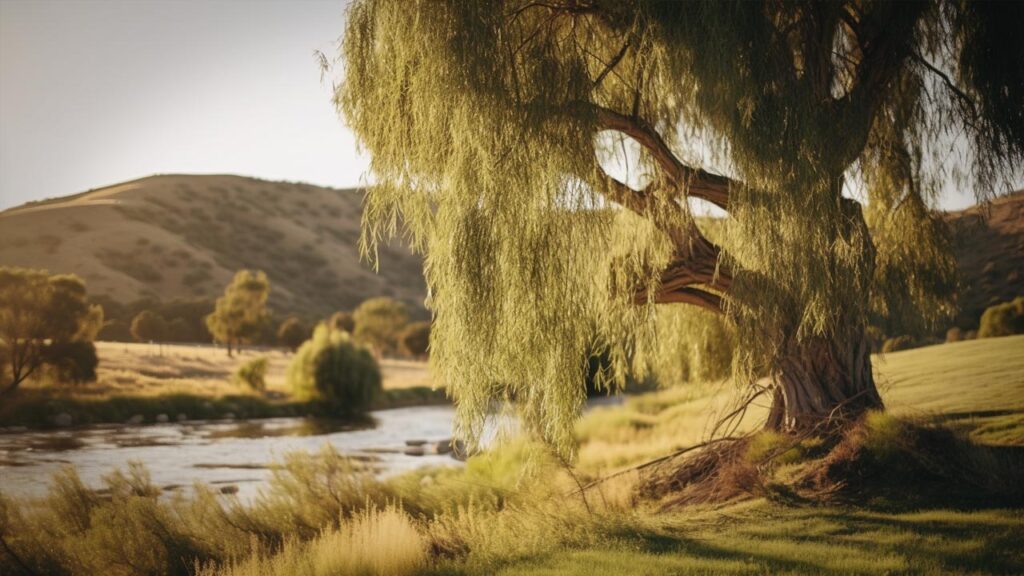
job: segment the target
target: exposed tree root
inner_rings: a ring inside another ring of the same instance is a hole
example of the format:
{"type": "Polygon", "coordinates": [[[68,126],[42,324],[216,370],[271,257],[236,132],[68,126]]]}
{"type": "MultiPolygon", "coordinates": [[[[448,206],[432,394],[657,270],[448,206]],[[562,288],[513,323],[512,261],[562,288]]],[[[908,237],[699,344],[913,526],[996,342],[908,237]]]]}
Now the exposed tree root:
{"type": "Polygon", "coordinates": [[[905,508],[937,502],[958,507],[1013,506],[1024,504],[1024,448],[983,446],[973,443],[950,430],[930,424],[900,420],[884,414],[873,413],[841,428],[833,424],[818,431],[787,435],[771,432],[719,440],[678,452],[630,470],[641,472],[637,489],[639,497],[654,502],[663,510],[691,504],[718,503],[759,496],[791,502],[835,502],[905,508]]]}

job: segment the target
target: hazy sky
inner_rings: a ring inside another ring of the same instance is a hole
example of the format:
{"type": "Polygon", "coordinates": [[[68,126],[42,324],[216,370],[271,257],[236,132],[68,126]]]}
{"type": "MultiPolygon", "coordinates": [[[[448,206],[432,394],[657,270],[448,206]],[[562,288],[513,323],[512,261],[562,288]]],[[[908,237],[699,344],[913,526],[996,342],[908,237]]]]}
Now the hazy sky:
{"type": "Polygon", "coordinates": [[[35,199],[65,195],[155,173],[234,173],[264,178],[296,180],[340,187],[358,185],[367,161],[357,155],[352,135],[343,127],[330,102],[330,83],[322,84],[314,49],[333,56],[343,28],[344,0],[243,1],[167,0],[0,0],[0,209],[35,199]]]}
{"type": "MultiPolygon", "coordinates": [[[[368,162],[356,153],[354,139],[336,115],[330,101],[330,83],[322,84],[315,49],[334,57],[343,26],[345,0],[0,0],[0,209],[37,199],[66,195],[156,173],[229,173],[342,187],[359,185],[368,162]]],[[[955,193],[950,186],[941,203],[944,208],[960,208],[974,203],[971,193],[955,193]]]]}

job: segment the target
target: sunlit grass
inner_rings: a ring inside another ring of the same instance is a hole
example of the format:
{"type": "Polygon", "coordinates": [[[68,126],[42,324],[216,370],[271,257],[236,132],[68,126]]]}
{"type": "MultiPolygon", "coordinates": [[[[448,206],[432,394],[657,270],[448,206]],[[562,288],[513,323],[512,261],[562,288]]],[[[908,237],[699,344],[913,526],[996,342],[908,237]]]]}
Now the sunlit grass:
{"type": "Polygon", "coordinates": [[[399,508],[388,507],[383,509],[370,508],[341,523],[340,527],[326,531],[308,543],[287,542],[278,554],[267,557],[257,555],[220,570],[209,568],[199,572],[200,576],[213,576],[219,574],[226,576],[327,576],[347,574],[361,574],[377,576],[395,576],[415,573],[428,563],[427,542],[421,531],[416,528],[412,519],[399,508]]]}

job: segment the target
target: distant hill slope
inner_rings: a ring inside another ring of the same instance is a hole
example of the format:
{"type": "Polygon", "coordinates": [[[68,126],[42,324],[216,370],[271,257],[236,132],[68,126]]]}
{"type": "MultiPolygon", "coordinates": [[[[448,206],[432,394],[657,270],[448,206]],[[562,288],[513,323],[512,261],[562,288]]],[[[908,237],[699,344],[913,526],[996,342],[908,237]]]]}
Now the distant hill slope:
{"type": "Polygon", "coordinates": [[[272,284],[271,306],[278,312],[322,316],[337,310],[353,308],[366,298],[383,295],[398,298],[422,313],[425,291],[421,259],[397,244],[381,250],[379,275],[360,259],[357,246],[362,196],[357,190],[339,190],[298,183],[275,182],[230,175],[157,175],[59,199],[33,203],[0,212],[0,264],[46,269],[55,273],[75,273],[85,279],[91,295],[105,295],[122,304],[146,297],[167,301],[179,298],[216,298],[238,268],[264,269],[272,284]]]}
{"type": "Polygon", "coordinates": [[[956,255],[960,274],[960,287],[958,295],[959,314],[956,323],[963,328],[976,328],[981,315],[985,308],[993,304],[1011,300],[1015,297],[1024,295],[1024,189],[996,199],[988,205],[975,206],[962,211],[948,213],[948,217],[955,234],[956,255]]]}
{"type": "MultiPolygon", "coordinates": [[[[350,309],[366,298],[382,295],[398,298],[421,312],[425,291],[421,259],[397,244],[381,250],[379,275],[359,259],[357,245],[361,207],[360,192],[226,175],[162,175],[144,178],[67,197],[33,203],[0,212],[0,265],[24,266],[77,274],[86,279],[90,292],[125,304],[146,296],[166,301],[178,298],[215,298],[238,268],[257,268],[268,272],[272,286],[271,304],[278,312],[322,316],[340,309],[350,309]]],[[[1015,192],[985,205],[947,214],[956,235],[956,249],[961,275],[959,326],[973,328],[985,307],[1024,294],[1024,191],[1015,192]]]]}

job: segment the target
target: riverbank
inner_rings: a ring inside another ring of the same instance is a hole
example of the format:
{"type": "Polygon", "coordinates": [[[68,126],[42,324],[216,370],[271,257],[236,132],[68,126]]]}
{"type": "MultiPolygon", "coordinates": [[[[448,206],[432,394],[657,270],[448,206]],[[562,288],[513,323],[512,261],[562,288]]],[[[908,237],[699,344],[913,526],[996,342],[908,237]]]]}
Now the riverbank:
{"type": "MultiPolygon", "coordinates": [[[[290,454],[280,460],[265,489],[248,505],[201,486],[191,498],[165,499],[146,471],[137,467],[103,477],[102,498],[71,469],[58,475],[46,499],[26,500],[0,497],[0,536],[11,553],[0,552],[0,573],[6,560],[12,572],[89,574],[191,574],[241,576],[372,573],[421,575],[434,574],[1004,574],[1024,572],[1024,523],[1019,499],[974,499],[968,503],[943,490],[921,490],[909,504],[905,492],[935,486],[935,477],[909,476],[891,486],[896,492],[847,493],[842,500],[804,500],[774,484],[743,483],[727,502],[665,506],[665,501],[638,495],[638,473],[611,475],[706,437],[708,418],[728,404],[729,387],[708,385],[672,389],[629,398],[624,405],[594,408],[577,425],[578,458],[573,469],[544,449],[519,441],[507,442],[456,467],[427,466],[396,476],[380,477],[332,448],[290,454]],[[121,570],[125,557],[135,564],[121,570]]],[[[973,441],[957,445],[974,459],[959,471],[978,472],[987,482],[968,488],[984,492],[989,484],[1021,477],[1020,459],[995,460],[996,452],[1013,456],[1024,443],[1024,336],[943,345],[895,353],[875,359],[876,375],[891,415],[878,418],[865,449],[893,464],[904,462],[899,421],[950,427],[973,441]]],[[[783,475],[814,464],[817,455],[795,453],[775,470],[783,475]]]]}
{"type": "MultiPolygon", "coordinates": [[[[123,424],[140,425],[195,420],[225,420],[291,417],[335,417],[332,411],[323,405],[293,399],[284,379],[292,353],[278,349],[248,349],[229,357],[223,349],[201,345],[141,344],[96,342],[100,362],[96,381],[76,386],[54,386],[44,380],[30,381],[10,396],[0,399],[0,428],[49,429],[98,424],[123,424]],[[266,390],[259,394],[233,379],[240,366],[257,358],[267,358],[266,390]]],[[[384,390],[371,406],[372,410],[444,404],[449,403],[443,389],[433,389],[426,362],[384,358],[380,363],[384,390]]]]}

